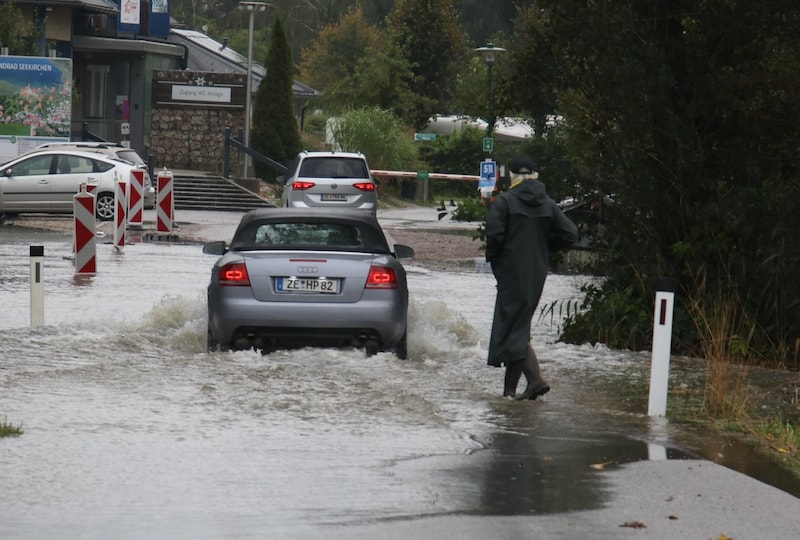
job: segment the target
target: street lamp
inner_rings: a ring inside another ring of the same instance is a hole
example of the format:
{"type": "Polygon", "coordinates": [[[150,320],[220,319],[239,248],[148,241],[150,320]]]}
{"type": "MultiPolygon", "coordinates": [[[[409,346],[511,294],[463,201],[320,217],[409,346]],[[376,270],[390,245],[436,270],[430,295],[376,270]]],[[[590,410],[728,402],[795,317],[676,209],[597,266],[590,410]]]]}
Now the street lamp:
{"type": "MultiPolygon", "coordinates": [[[[245,115],[244,145],[249,148],[250,144],[251,106],[252,98],[252,69],[254,18],[256,12],[262,12],[266,10],[267,4],[260,2],[241,1],[238,6],[239,10],[245,10],[249,12],[248,54],[246,92],[245,115]]],[[[245,153],[244,160],[244,177],[249,177],[251,158],[249,154],[245,153]]]]}
{"type": "Polygon", "coordinates": [[[485,45],[475,49],[475,51],[484,52],[485,62],[487,66],[487,85],[488,89],[487,96],[487,104],[488,112],[486,137],[491,139],[494,129],[495,119],[493,109],[492,69],[495,61],[495,54],[506,50],[491,43],[485,45]]]}

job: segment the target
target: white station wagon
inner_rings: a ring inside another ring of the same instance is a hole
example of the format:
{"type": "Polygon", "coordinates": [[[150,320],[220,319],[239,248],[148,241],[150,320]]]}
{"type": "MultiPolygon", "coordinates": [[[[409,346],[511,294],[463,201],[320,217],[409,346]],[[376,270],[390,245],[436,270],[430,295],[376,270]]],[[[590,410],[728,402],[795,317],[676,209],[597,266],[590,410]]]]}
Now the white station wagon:
{"type": "Polygon", "coordinates": [[[130,180],[131,171],[137,167],[127,161],[92,152],[62,149],[31,152],[0,165],[0,214],[6,219],[25,213],[72,214],[74,206],[74,197],[83,183],[95,185],[97,219],[108,221],[114,219],[115,179],[130,180]]]}

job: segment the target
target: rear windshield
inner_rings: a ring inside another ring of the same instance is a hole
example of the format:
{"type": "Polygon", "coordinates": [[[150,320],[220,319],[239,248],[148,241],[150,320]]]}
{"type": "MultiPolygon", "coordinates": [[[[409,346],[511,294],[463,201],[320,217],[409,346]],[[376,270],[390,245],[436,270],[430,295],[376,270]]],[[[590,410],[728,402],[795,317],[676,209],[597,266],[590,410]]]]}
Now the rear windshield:
{"type": "Polygon", "coordinates": [[[365,179],[369,178],[369,172],[364,159],[354,158],[332,157],[311,157],[302,161],[298,175],[302,177],[311,178],[356,178],[365,179]]]}
{"type": "Polygon", "coordinates": [[[237,232],[231,246],[235,250],[274,249],[343,250],[376,253],[388,253],[388,247],[383,239],[376,234],[368,227],[362,227],[354,223],[312,222],[295,222],[265,223],[254,223],[237,232]]]}

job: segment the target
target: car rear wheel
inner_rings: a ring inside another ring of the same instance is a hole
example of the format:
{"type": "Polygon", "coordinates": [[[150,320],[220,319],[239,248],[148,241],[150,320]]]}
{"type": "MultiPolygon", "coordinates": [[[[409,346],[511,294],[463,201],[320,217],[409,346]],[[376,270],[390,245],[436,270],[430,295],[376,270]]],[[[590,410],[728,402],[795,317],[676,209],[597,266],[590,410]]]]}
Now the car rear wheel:
{"type": "Polygon", "coordinates": [[[209,323],[207,330],[207,351],[212,352],[225,351],[229,349],[228,347],[223,345],[219,343],[214,335],[209,323]]]}
{"type": "Polygon", "coordinates": [[[376,341],[369,341],[364,344],[365,354],[368,358],[369,357],[377,355],[380,351],[380,347],[376,341]]]}
{"type": "Polygon", "coordinates": [[[96,214],[99,219],[105,221],[109,221],[113,220],[115,213],[115,197],[113,193],[104,192],[97,195],[96,206],[96,214]]]}
{"type": "Polygon", "coordinates": [[[407,328],[401,339],[395,347],[394,352],[398,359],[403,360],[407,360],[407,328]]]}

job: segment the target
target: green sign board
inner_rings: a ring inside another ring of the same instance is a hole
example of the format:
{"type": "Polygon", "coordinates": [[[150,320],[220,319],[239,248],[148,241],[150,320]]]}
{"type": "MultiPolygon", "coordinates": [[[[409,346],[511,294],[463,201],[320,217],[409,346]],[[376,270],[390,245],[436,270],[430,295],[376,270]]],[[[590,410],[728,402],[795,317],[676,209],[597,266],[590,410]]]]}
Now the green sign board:
{"type": "Polygon", "coordinates": [[[417,174],[417,179],[422,180],[426,180],[429,178],[429,174],[428,171],[418,171],[417,174]]]}
{"type": "Polygon", "coordinates": [[[491,152],[493,151],[493,147],[494,139],[492,138],[483,138],[483,151],[487,152],[491,152]]]}
{"type": "Polygon", "coordinates": [[[417,141],[432,141],[436,140],[436,134],[432,133],[415,133],[414,136],[414,140],[417,141]]]}

